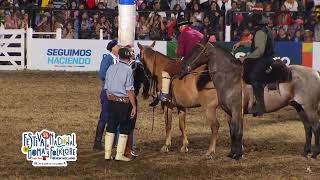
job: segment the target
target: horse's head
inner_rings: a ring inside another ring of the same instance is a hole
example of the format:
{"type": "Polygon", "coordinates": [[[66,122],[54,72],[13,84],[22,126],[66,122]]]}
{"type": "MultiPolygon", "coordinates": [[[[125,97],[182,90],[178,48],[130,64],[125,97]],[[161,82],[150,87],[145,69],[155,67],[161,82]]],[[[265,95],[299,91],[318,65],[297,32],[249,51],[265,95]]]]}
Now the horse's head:
{"type": "Polygon", "coordinates": [[[149,60],[149,58],[152,52],[156,42],[154,41],[150,46],[142,45],[138,42],[138,46],[140,50],[140,61],[146,66],[149,60]]]}
{"type": "Polygon", "coordinates": [[[180,78],[181,79],[187,74],[198,67],[204,64],[207,64],[209,60],[209,56],[212,52],[212,44],[208,42],[208,38],[205,37],[198,43],[196,45],[192,50],[192,51],[187,54],[183,59],[180,78]]]}
{"type": "Polygon", "coordinates": [[[141,88],[141,85],[143,85],[143,89],[142,96],[145,100],[146,99],[149,97],[150,81],[151,75],[147,72],[145,70],[142,64],[137,62],[136,62],[132,64],[132,66],[134,74],[134,82],[135,94],[137,97],[141,88]]]}

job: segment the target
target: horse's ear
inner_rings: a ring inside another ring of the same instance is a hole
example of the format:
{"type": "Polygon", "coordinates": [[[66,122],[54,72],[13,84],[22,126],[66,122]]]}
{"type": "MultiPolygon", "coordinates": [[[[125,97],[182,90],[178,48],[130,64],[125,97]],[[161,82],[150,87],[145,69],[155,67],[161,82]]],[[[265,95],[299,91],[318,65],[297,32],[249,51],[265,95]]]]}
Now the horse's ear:
{"type": "Polygon", "coordinates": [[[156,41],[155,41],[149,46],[152,48],[154,48],[156,41]]]}
{"type": "Polygon", "coordinates": [[[140,50],[144,49],[143,48],[143,46],[138,42],[137,44],[140,50]]]}

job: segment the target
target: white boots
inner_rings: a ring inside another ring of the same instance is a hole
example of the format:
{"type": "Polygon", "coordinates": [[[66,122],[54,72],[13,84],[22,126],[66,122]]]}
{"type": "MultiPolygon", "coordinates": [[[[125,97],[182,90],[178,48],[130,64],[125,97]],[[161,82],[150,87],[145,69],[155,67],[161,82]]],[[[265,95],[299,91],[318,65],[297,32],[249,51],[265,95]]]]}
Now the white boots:
{"type": "Polygon", "coordinates": [[[117,153],[115,159],[115,160],[124,161],[131,161],[131,159],[126,157],[127,156],[124,156],[126,146],[128,137],[128,135],[120,134],[119,137],[117,148],[117,153]]]}
{"type": "Polygon", "coordinates": [[[105,136],[105,158],[106,160],[110,160],[111,159],[112,149],[113,144],[115,135],[114,133],[109,133],[107,132],[105,136]]]}
{"type": "MultiPolygon", "coordinates": [[[[122,161],[131,161],[131,159],[124,156],[126,145],[128,137],[128,135],[120,134],[119,137],[117,147],[117,153],[115,159],[115,160],[122,161]]],[[[106,160],[110,160],[111,159],[112,147],[114,140],[115,133],[109,133],[107,132],[105,136],[105,158],[106,160]]]]}

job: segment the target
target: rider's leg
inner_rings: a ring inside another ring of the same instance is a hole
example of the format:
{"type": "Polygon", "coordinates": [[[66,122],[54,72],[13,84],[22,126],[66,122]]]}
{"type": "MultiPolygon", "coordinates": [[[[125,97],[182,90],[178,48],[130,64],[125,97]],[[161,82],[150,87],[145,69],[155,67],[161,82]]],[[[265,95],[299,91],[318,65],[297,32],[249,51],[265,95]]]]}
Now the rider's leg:
{"type": "Polygon", "coordinates": [[[169,99],[169,95],[170,83],[171,78],[169,74],[170,73],[168,73],[164,71],[162,71],[162,87],[161,92],[159,96],[159,99],[162,101],[167,101],[169,99]]]}
{"type": "Polygon", "coordinates": [[[250,74],[250,80],[253,88],[253,92],[255,96],[256,100],[256,102],[254,106],[252,108],[252,112],[253,114],[258,116],[263,115],[264,111],[265,112],[264,93],[264,88],[263,83],[264,81],[265,71],[267,67],[267,61],[266,61],[263,59],[256,59],[257,62],[256,63],[254,67],[254,68],[250,74]]]}

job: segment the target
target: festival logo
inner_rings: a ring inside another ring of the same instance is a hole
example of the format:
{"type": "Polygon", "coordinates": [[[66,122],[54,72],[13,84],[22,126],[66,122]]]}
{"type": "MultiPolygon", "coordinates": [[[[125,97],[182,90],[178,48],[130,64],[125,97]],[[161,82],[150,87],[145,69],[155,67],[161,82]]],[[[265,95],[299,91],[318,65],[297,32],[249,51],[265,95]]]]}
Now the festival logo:
{"type": "Polygon", "coordinates": [[[67,166],[67,161],[77,161],[77,149],[76,136],[75,132],[70,135],[57,135],[53,132],[47,130],[43,130],[40,132],[33,133],[31,132],[24,132],[22,135],[22,145],[21,150],[24,155],[25,153],[27,161],[32,161],[32,165],[35,166],[49,167],[56,166],[67,166]]]}

